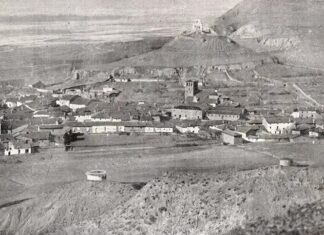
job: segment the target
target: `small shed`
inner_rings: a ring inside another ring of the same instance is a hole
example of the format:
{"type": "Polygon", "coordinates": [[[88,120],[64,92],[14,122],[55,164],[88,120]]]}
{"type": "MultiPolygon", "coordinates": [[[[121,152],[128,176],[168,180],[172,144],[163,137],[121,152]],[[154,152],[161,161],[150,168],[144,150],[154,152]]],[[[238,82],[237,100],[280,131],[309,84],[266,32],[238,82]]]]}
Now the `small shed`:
{"type": "Polygon", "coordinates": [[[235,145],[242,144],[243,142],[242,135],[234,131],[233,131],[227,129],[222,132],[222,140],[224,144],[229,145],[235,145]]]}
{"type": "Polygon", "coordinates": [[[102,170],[91,170],[93,171],[88,171],[86,172],[86,176],[88,181],[101,181],[105,180],[107,175],[106,171],[102,170]]]}

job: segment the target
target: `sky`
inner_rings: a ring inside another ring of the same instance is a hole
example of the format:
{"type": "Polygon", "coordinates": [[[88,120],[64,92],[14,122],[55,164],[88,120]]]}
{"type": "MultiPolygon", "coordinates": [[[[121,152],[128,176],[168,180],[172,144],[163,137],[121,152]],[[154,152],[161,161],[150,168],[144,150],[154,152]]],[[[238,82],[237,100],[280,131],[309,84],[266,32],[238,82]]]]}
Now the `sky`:
{"type": "Polygon", "coordinates": [[[39,15],[43,14],[48,15],[127,15],[131,16],[152,15],[163,15],[176,14],[186,16],[191,15],[204,17],[206,15],[212,14],[219,15],[231,8],[241,0],[0,0],[0,15],[3,16],[13,15],[17,16],[26,15],[39,15]]]}
{"type": "Polygon", "coordinates": [[[119,41],[139,40],[146,36],[175,36],[187,29],[191,29],[192,22],[196,19],[201,19],[205,24],[210,25],[220,16],[237,4],[241,0],[0,0],[0,50],[2,46],[46,46],[54,44],[79,43],[93,43],[119,41]]]}

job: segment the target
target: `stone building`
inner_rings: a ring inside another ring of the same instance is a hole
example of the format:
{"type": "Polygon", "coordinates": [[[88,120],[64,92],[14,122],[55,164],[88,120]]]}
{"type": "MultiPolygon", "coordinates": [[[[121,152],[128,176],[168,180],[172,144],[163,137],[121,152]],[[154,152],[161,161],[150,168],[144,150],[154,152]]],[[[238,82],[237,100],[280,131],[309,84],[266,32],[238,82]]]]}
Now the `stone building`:
{"type": "Polygon", "coordinates": [[[194,106],[177,106],[172,109],[172,117],[173,119],[188,120],[202,120],[203,118],[203,112],[201,109],[201,108],[194,106]]]}
{"type": "Polygon", "coordinates": [[[218,121],[237,121],[244,118],[246,114],[246,110],[241,108],[225,107],[216,107],[215,109],[211,109],[206,112],[206,115],[209,120],[218,121]]]}
{"type": "Polygon", "coordinates": [[[200,19],[196,19],[193,24],[192,27],[193,32],[200,33],[204,32],[202,31],[204,30],[202,21],[200,19]]]}
{"type": "Polygon", "coordinates": [[[187,98],[192,97],[194,97],[198,92],[198,81],[188,80],[187,82],[186,80],[185,87],[185,98],[187,101],[187,98]]]}
{"type": "Polygon", "coordinates": [[[288,134],[292,131],[291,130],[295,128],[295,123],[291,118],[287,117],[264,117],[262,121],[262,123],[266,130],[270,133],[274,135],[281,135],[288,134]]]}

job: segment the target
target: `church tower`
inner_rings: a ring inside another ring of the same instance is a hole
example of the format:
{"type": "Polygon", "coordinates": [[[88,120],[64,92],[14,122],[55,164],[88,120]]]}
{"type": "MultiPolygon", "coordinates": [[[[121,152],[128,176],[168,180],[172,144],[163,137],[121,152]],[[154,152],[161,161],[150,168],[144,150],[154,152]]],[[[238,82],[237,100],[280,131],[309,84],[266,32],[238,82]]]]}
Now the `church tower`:
{"type": "Polygon", "coordinates": [[[185,89],[185,99],[187,99],[189,97],[193,97],[197,94],[198,90],[198,81],[196,81],[188,80],[187,82],[186,80],[185,89]]]}

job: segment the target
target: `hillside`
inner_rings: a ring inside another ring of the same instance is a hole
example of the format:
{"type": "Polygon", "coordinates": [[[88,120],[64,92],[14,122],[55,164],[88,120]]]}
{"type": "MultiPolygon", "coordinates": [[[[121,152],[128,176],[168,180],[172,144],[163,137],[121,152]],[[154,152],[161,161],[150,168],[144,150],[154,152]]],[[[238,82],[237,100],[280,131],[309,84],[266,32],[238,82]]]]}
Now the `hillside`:
{"type": "Polygon", "coordinates": [[[232,234],[257,234],[270,234],[256,232],[265,227],[273,229],[264,231],[281,231],[291,232],[279,234],[307,234],[297,233],[303,224],[308,225],[302,230],[313,234],[324,226],[323,220],[315,219],[310,222],[308,215],[312,215],[318,218],[323,218],[323,204],[320,200],[323,196],[323,169],[305,168],[279,169],[272,167],[248,171],[221,173],[212,172],[206,173],[170,173],[149,182],[142,188],[105,182],[101,183],[83,183],[77,182],[63,186],[49,193],[44,193],[35,198],[17,205],[2,209],[8,216],[0,218],[0,229],[6,229],[18,234],[30,233],[35,234],[49,233],[54,234],[225,234],[232,231],[232,234]],[[280,223],[281,219],[291,222],[286,224],[280,223]],[[270,226],[275,223],[275,228],[270,226]]]}
{"type": "Polygon", "coordinates": [[[0,48],[0,81],[14,79],[23,79],[31,83],[41,80],[47,84],[62,81],[71,76],[70,72],[73,68],[91,70],[95,68],[103,69],[109,63],[145,53],[154,50],[161,48],[164,44],[170,41],[171,37],[147,37],[141,40],[126,42],[106,43],[60,44],[45,46],[7,48],[3,47],[0,48]]]}
{"type": "Polygon", "coordinates": [[[324,2],[315,0],[244,0],[220,18],[216,20],[214,28],[219,34],[229,36],[240,43],[251,48],[262,51],[281,51],[284,59],[286,59],[291,63],[295,63],[313,67],[323,68],[322,62],[323,60],[324,42],[323,38],[324,34],[323,22],[324,18],[324,2]]]}
{"type": "Polygon", "coordinates": [[[109,68],[114,68],[122,66],[128,66],[132,67],[141,66],[169,67],[170,68],[195,66],[204,65],[214,65],[231,64],[247,62],[256,62],[260,63],[261,60],[269,58],[267,53],[256,53],[249,49],[243,47],[239,45],[234,41],[225,36],[203,35],[196,35],[192,37],[184,36],[179,36],[163,46],[161,49],[157,50],[127,59],[113,63],[108,65],[109,68]]]}

